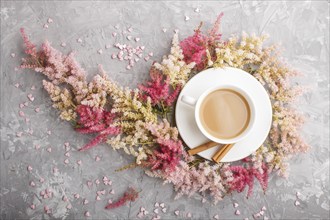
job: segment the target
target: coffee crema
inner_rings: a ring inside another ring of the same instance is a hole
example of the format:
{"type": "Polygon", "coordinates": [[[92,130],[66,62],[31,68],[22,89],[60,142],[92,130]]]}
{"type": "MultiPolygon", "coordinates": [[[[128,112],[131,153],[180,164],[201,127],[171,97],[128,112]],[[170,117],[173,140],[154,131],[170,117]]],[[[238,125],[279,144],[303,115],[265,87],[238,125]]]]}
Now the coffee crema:
{"type": "Polygon", "coordinates": [[[205,97],[201,104],[200,109],[199,115],[201,123],[204,128],[208,133],[217,138],[222,139],[231,139],[236,137],[243,133],[249,124],[251,112],[249,105],[246,99],[239,93],[233,90],[229,89],[219,89],[212,92],[205,97]]]}

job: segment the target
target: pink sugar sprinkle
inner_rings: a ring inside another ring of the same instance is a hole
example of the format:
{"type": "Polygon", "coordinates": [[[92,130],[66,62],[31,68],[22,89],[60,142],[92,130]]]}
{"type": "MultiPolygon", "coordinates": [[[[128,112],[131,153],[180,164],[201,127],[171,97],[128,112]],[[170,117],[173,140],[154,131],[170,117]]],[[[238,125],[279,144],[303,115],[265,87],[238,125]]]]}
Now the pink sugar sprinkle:
{"type": "Polygon", "coordinates": [[[119,24],[118,24],[114,26],[115,29],[119,29],[119,24]]]}
{"type": "Polygon", "coordinates": [[[143,212],[139,212],[137,215],[137,217],[141,219],[142,218],[144,217],[144,213],[143,212]]]}
{"type": "Polygon", "coordinates": [[[53,173],[56,173],[60,170],[56,167],[53,168],[53,173]]]}
{"type": "Polygon", "coordinates": [[[100,182],[97,178],[95,181],[95,185],[96,183],[97,185],[101,183],[100,182]]]}
{"type": "Polygon", "coordinates": [[[65,164],[68,164],[69,162],[68,158],[67,160],[66,158],[64,161],[65,164]]]}
{"type": "Polygon", "coordinates": [[[48,147],[47,150],[49,153],[52,151],[51,147],[48,147]]]}
{"type": "Polygon", "coordinates": [[[75,195],[74,193],[74,198],[76,198],[76,199],[80,198],[80,196],[77,192],[75,195]]]}
{"type": "Polygon", "coordinates": [[[116,31],[115,33],[114,31],[112,34],[113,37],[116,37],[117,35],[116,31]]]}
{"type": "Polygon", "coordinates": [[[78,165],[81,165],[82,163],[81,159],[80,161],[79,159],[77,162],[78,165]]]}
{"type": "Polygon", "coordinates": [[[164,33],[168,31],[166,30],[168,29],[164,28],[162,30],[164,33]]]}
{"type": "Polygon", "coordinates": [[[67,151],[64,155],[67,157],[70,157],[70,153],[68,152],[67,151]]]}
{"type": "Polygon", "coordinates": [[[46,29],[48,29],[49,25],[48,27],[48,24],[44,24],[43,28],[44,27],[46,29]]]}
{"type": "Polygon", "coordinates": [[[139,58],[135,58],[134,61],[137,62],[139,61],[139,58]]]}
{"type": "Polygon", "coordinates": [[[118,56],[116,54],[112,54],[111,58],[114,59],[118,56]]]}
{"type": "Polygon", "coordinates": [[[17,55],[15,53],[11,53],[11,57],[13,58],[17,55]]]}
{"type": "Polygon", "coordinates": [[[101,55],[102,53],[103,55],[103,50],[101,49],[100,49],[96,52],[101,55]]]}
{"type": "Polygon", "coordinates": [[[69,147],[71,145],[67,142],[65,142],[64,145],[65,147],[69,147]]]}
{"type": "Polygon", "coordinates": [[[163,204],[162,202],[160,205],[161,208],[164,208],[165,206],[164,202],[163,204]]]}
{"type": "Polygon", "coordinates": [[[132,39],[132,35],[131,37],[130,35],[125,38],[128,38],[126,39],[130,41],[132,39]]]}
{"type": "Polygon", "coordinates": [[[45,181],[44,178],[41,177],[39,180],[40,183],[43,183],[45,181]]]}
{"type": "Polygon", "coordinates": [[[19,111],[19,115],[20,117],[24,117],[25,115],[26,114],[22,111],[19,111]]]}
{"type": "Polygon", "coordinates": [[[219,220],[219,215],[217,214],[218,215],[214,215],[213,218],[217,220],[219,220]]]}
{"type": "Polygon", "coordinates": [[[241,214],[239,210],[236,210],[235,213],[235,215],[240,215],[241,214]]]}
{"type": "Polygon", "coordinates": [[[24,102],[24,106],[28,107],[27,106],[29,105],[28,102],[24,102]]]}
{"type": "Polygon", "coordinates": [[[34,146],[36,150],[40,149],[41,145],[37,144],[34,145],[34,146]]]}
{"type": "Polygon", "coordinates": [[[25,118],[25,121],[26,123],[30,121],[30,119],[29,118],[25,118]]]}
{"type": "Polygon", "coordinates": [[[127,32],[132,32],[133,30],[133,28],[131,27],[127,29],[129,31],[127,32]]]}
{"type": "Polygon", "coordinates": [[[40,191],[39,195],[40,193],[40,196],[44,196],[45,195],[45,191],[40,191]]]}
{"type": "Polygon", "coordinates": [[[204,199],[206,198],[202,198],[201,202],[204,203],[208,200],[204,199]]]}
{"type": "Polygon", "coordinates": [[[20,84],[18,83],[17,82],[14,86],[17,88],[19,88],[20,84]]]}
{"type": "Polygon", "coordinates": [[[31,186],[33,187],[37,185],[32,181],[30,183],[30,187],[31,186]]]}
{"type": "Polygon", "coordinates": [[[27,169],[30,173],[33,169],[31,165],[28,165],[27,168],[27,169]]]}
{"type": "Polygon", "coordinates": [[[300,203],[297,199],[294,204],[295,206],[299,206],[300,204],[300,203]]]}
{"type": "Polygon", "coordinates": [[[151,58],[153,56],[153,52],[151,52],[148,54],[151,58]]]}
{"type": "Polygon", "coordinates": [[[254,218],[259,218],[261,215],[258,213],[254,214],[253,215],[254,218]]]}
{"type": "Polygon", "coordinates": [[[30,204],[30,207],[33,211],[36,207],[33,203],[31,206],[30,204]]]}
{"type": "Polygon", "coordinates": [[[300,192],[296,192],[296,196],[298,199],[301,195],[301,193],[300,192]]]}
{"type": "Polygon", "coordinates": [[[155,207],[159,207],[159,203],[157,201],[154,205],[155,207]]]}
{"type": "Polygon", "coordinates": [[[261,210],[264,211],[266,211],[267,210],[265,206],[263,206],[261,210]]]}
{"type": "Polygon", "coordinates": [[[100,161],[102,159],[98,156],[96,156],[95,159],[95,161],[100,161]]]}
{"type": "Polygon", "coordinates": [[[109,194],[115,194],[115,192],[113,188],[112,190],[110,190],[109,194]]]}
{"type": "Polygon", "coordinates": [[[153,212],[156,214],[160,213],[159,212],[157,208],[156,209],[155,208],[153,212]]]}
{"type": "Polygon", "coordinates": [[[68,200],[69,199],[65,196],[63,196],[62,199],[62,201],[67,202],[68,200]]]}
{"type": "Polygon", "coordinates": [[[80,38],[78,38],[77,41],[78,43],[82,43],[84,41],[80,38]]]}
{"type": "Polygon", "coordinates": [[[50,18],[48,18],[47,22],[49,23],[53,23],[53,20],[50,18]]]}
{"type": "Polygon", "coordinates": [[[127,64],[126,69],[130,70],[132,68],[130,67],[132,66],[128,65],[127,64]]]}
{"type": "Polygon", "coordinates": [[[105,195],[105,190],[100,190],[102,191],[99,191],[101,195],[105,195]]]}
{"type": "Polygon", "coordinates": [[[70,204],[69,204],[65,207],[70,210],[71,208],[72,210],[72,205],[70,204]]]}
{"type": "Polygon", "coordinates": [[[110,44],[106,44],[105,47],[106,49],[110,49],[112,46],[110,44]]]}
{"type": "Polygon", "coordinates": [[[40,112],[40,108],[38,106],[36,109],[35,107],[35,112],[38,113],[40,112]]]}
{"type": "Polygon", "coordinates": [[[147,56],[143,59],[146,61],[148,61],[149,60],[149,56],[147,56]]]}
{"type": "Polygon", "coordinates": [[[86,183],[89,188],[91,188],[93,184],[93,182],[89,180],[88,179],[87,183],[86,183]]]}
{"type": "Polygon", "coordinates": [[[91,216],[89,212],[87,211],[83,214],[87,217],[90,217],[91,216]]]}
{"type": "Polygon", "coordinates": [[[140,46],[139,48],[142,50],[146,49],[145,48],[145,46],[140,46]]]}
{"type": "Polygon", "coordinates": [[[234,208],[236,208],[240,205],[239,204],[235,202],[236,203],[233,203],[234,208]]]}
{"type": "Polygon", "coordinates": [[[33,90],[37,89],[36,88],[34,85],[29,89],[33,90]]]}
{"type": "Polygon", "coordinates": [[[24,132],[17,132],[16,135],[17,137],[21,137],[23,133],[24,132]]]}
{"type": "Polygon", "coordinates": [[[33,102],[34,100],[34,98],[32,94],[28,94],[28,96],[27,96],[30,101],[33,102]]]}
{"type": "Polygon", "coordinates": [[[192,216],[192,215],[189,211],[187,214],[188,219],[189,218],[193,217],[192,216]]]}
{"type": "Polygon", "coordinates": [[[136,42],[140,41],[140,38],[136,37],[135,40],[136,42]]]}
{"type": "Polygon", "coordinates": [[[83,202],[84,205],[88,204],[90,202],[86,199],[84,199],[83,202]]]}
{"type": "Polygon", "coordinates": [[[96,196],[96,200],[98,201],[102,199],[98,196],[96,196]]]}
{"type": "Polygon", "coordinates": [[[167,209],[165,208],[163,208],[162,211],[164,213],[166,213],[167,209]]]}
{"type": "Polygon", "coordinates": [[[265,212],[263,211],[261,211],[259,212],[261,216],[263,216],[265,212]]]}
{"type": "Polygon", "coordinates": [[[49,129],[47,132],[48,135],[51,135],[52,133],[49,129]]]}
{"type": "Polygon", "coordinates": [[[23,103],[19,104],[19,106],[21,109],[25,107],[23,103]]]}
{"type": "Polygon", "coordinates": [[[64,42],[62,42],[61,45],[62,47],[66,47],[66,43],[64,42]]]}
{"type": "Polygon", "coordinates": [[[177,217],[180,213],[180,212],[181,211],[177,210],[174,212],[177,217]]]}

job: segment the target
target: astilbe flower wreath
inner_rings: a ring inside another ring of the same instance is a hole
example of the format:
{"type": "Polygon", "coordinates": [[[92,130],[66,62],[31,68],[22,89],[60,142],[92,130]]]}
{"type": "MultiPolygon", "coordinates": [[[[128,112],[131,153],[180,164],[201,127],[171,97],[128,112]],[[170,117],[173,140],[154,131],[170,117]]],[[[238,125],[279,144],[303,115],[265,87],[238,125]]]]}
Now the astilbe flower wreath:
{"type": "MultiPolygon", "coordinates": [[[[75,59],[73,53],[64,55],[52,47],[49,42],[43,43],[40,50],[29,40],[23,28],[21,32],[25,43],[27,57],[23,59],[21,67],[39,72],[45,75],[47,79],[43,81],[43,85],[53,102],[53,106],[59,111],[61,119],[69,121],[77,132],[85,134],[94,134],[93,139],[79,150],[84,151],[104,142],[108,143],[114,150],[121,149],[136,158],[136,163],[124,166],[122,169],[139,166],[143,168],[148,175],[164,179],[165,183],[172,183],[177,193],[177,197],[198,193],[211,196],[215,204],[226,195],[234,191],[241,192],[247,187],[247,196],[251,195],[255,178],[260,184],[262,189],[266,191],[269,173],[275,173],[281,176],[287,176],[288,159],[299,152],[305,152],[309,147],[303,140],[298,130],[303,124],[303,116],[295,111],[290,104],[302,93],[303,89],[297,86],[292,87],[289,81],[290,77],[296,76],[297,72],[288,67],[281,59],[278,50],[275,46],[263,46],[266,36],[247,35],[243,33],[241,37],[232,37],[227,40],[222,40],[221,35],[218,31],[222,14],[220,14],[213,27],[206,34],[201,31],[201,24],[193,35],[179,42],[178,33],[174,33],[170,55],[164,56],[161,63],[155,62],[150,69],[150,80],[140,85],[134,90],[121,87],[110,79],[100,65],[99,74],[87,83],[85,70],[81,68],[75,59]],[[216,164],[212,162],[206,161],[199,157],[188,156],[184,145],[180,139],[177,128],[171,124],[171,117],[174,110],[173,106],[180,91],[192,76],[207,68],[222,68],[228,66],[242,69],[254,76],[267,90],[272,101],[273,115],[273,121],[269,136],[259,149],[251,155],[237,162],[216,164]]],[[[132,201],[137,197],[133,189],[132,201]]]]}

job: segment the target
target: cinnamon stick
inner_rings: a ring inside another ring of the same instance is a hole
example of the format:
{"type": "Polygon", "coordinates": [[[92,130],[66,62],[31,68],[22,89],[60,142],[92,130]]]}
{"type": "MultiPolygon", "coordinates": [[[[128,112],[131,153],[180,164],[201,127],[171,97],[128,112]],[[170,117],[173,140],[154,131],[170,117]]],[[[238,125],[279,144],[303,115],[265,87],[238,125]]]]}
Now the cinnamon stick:
{"type": "Polygon", "coordinates": [[[191,157],[192,156],[198,153],[206,150],[216,146],[220,144],[212,141],[210,141],[208,142],[196,147],[189,150],[188,149],[188,153],[191,157]]]}
{"type": "Polygon", "coordinates": [[[224,145],[218,152],[216,152],[212,158],[214,162],[219,163],[221,160],[229,151],[234,145],[235,144],[228,144],[224,145]]]}

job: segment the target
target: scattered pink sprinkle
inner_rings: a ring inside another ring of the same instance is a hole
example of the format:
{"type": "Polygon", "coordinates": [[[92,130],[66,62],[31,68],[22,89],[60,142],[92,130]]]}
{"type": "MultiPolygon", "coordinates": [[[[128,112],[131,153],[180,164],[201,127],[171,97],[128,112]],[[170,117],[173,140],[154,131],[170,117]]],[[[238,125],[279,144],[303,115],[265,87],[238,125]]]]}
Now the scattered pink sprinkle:
{"type": "Polygon", "coordinates": [[[185,17],[185,21],[191,20],[190,19],[190,17],[186,15],[185,17]]]}
{"type": "Polygon", "coordinates": [[[112,54],[111,58],[114,59],[118,56],[116,54],[112,54]]]}
{"type": "Polygon", "coordinates": [[[30,119],[29,118],[25,118],[25,121],[26,123],[30,121],[30,119]]]}
{"type": "Polygon", "coordinates": [[[20,84],[18,83],[17,82],[14,86],[17,88],[19,88],[20,84]]]}
{"type": "Polygon", "coordinates": [[[164,28],[161,30],[165,33],[168,31],[166,30],[168,29],[164,28]]]}
{"type": "Polygon", "coordinates": [[[36,88],[34,84],[30,89],[33,90],[37,89],[36,88]]]}
{"type": "Polygon", "coordinates": [[[34,146],[36,150],[40,149],[41,145],[37,144],[34,145],[34,146]]]}
{"type": "Polygon", "coordinates": [[[219,215],[217,214],[213,216],[214,219],[219,220],[219,215]]]}
{"type": "Polygon", "coordinates": [[[65,142],[64,145],[65,147],[69,147],[70,146],[69,142],[65,142]]]}
{"type": "Polygon", "coordinates": [[[136,37],[135,40],[136,42],[140,41],[140,38],[136,37]]]}
{"type": "Polygon", "coordinates": [[[144,213],[143,212],[139,212],[137,215],[137,217],[141,219],[142,218],[144,217],[144,213]]]}
{"type": "Polygon", "coordinates": [[[99,185],[100,183],[100,182],[97,178],[95,181],[95,184],[99,185]]]}
{"type": "Polygon", "coordinates": [[[192,216],[192,215],[189,211],[187,214],[188,219],[189,218],[193,217],[192,216]]]}
{"type": "Polygon", "coordinates": [[[48,206],[44,206],[44,209],[45,213],[50,214],[51,212],[50,208],[48,206]]]}
{"type": "Polygon", "coordinates": [[[113,202],[110,198],[108,201],[109,204],[112,204],[113,202]]]}
{"type": "Polygon", "coordinates": [[[294,204],[295,206],[299,206],[300,204],[300,203],[297,199],[294,204]]]}
{"type": "Polygon", "coordinates": [[[296,196],[298,199],[301,195],[301,193],[300,192],[296,192],[296,196]]]}
{"type": "Polygon", "coordinates": [[[28,165],[27,168],[27,169],[30,173],[33,169],[31,165],[28,165]]]}
{"type": "Polygon", "coordinates": [[[106,191],[105,190],[101,190],[99,192],[101,195],[105,195],[106,191]]]}
{"type": "Polygon", "coordinates": [[[116,31],[115,33],[114,31],[112,34],[113,37],[116,37],[117,35],[116,31]]]}
{"type": "Polygon", "coordinates": [[[130,41],[132,39],[132,35],[131,37],[130,35],[125,38],[128,38],[126,39],[130,41]]]}
{"type": "Polygon", "coordinates": [[[252,216],[255,218],[259,218],[261,215],[258,213],[257,213],[252,216]]]}
{"type": "Polygon", "coordinates": [[[77,162],[78,165],[81,165],[82,163],[81,159],[80,161],[79,159],[77,162]]]}
{"type": "Polygon", "coordinates": [[[52,150],[51,147],[48,147],[47,150],[50,154],[52,150]]]}
{"type": "Polygon", "coordinates": [[[68,200],[69,199],[65,196],[63,196],[62,199],[62,201],[67,202],[68,200]]]}
{"type": "Polygon", "coordinates": [[[106,49],[110,49],[112,46],[110,44],[106,44],[105,47],[106,49]]]}
{"type": "Polygon", "coordinates": [[[246,217],[245,219],[244,217],[244,220],[248,220],[250,219],[246,217]]]}
{"type": "Polygon", "coordinates": [[[155,207],[159,207],[159,203],[157,201],[154,205],[155,207]]]}
{"type": "Polygon", "coordinates": [[[34,100],[34,98],[32,94],[28,94],[28,96],[27,96],[30,101],[33,102],[34,100]]]}
{"type": "Polygon", "coordinates": [[[77,41],[78,43],[82,43],[84,41],[80,38],[78,38],[77,41]]]}
{"type": "Polygon", "coordinates": [[[30,187],[31,186],[33,187],[37,185],[32,181],[30,183],[30,187]]]}
{"type": "Polygon", "coordinates": [[[24,117],[25,115],[26,114],[22,111],[19,111],[19,115],[20,117],[24,117]]]}
{"type": "Polygon", "coordinates": [[[128,65],[127,64],[126,69],[130,70],[128,69],[131,69],[131,67],[132,66],[128,65]]]}
{"type": "Polygon", "coordinates": [[[11,57],[13,58],[17,55],[15,53],[11,53],[11,57]]]}
{"type": "Polygon", "coordinates": [[[263,219],[264,220],[268,220],[269,218],[265,216],[263,219]]]}
{"type": "Polygon", "coordinates": [[[65,159],[64,162],[66,164],[70,163],[69,162],[69,159],[65,159]]]}
{"type": "Polygon", "coordinates": [[[138,54],[138,57],[142,58],[143,55],[142,54],[138,54]]]}
{"type": "Polygon", "coordinates": [[[48,27],[48,24],[44,24],[43,28],[48,29],[49,25],[48,27]]]}
{"type": "Polygon", "coordinates": [[[151,220],[159,220],[160,218],[160,216],[159,215],[155,215],[151,220]]]}
{"type": "Polygon", "coordinates": [[[87,217],[90,217],[91,216],[89,212],[87,211],[83,214],[87,217]]]}
{"type": "Polygon", "coordinates": [[[21,109],[25,107],[23,103],[19,104],[19,106],[21,109]]]}
{"type": "Polygon", "coordinates": [[[114,26],[115,29],[119,29],[119,25],[118,24],[114,26]]]}
{"type": "Polygon", "coordinates": [[[97,201],[101,200],[101,199],[97,194],[96,199],[97,201]]]}
{"type": "Polygon", "coordinates": [[[96,156],[95,159],[95,161],[100,161],[102,159],[98,156],[96,156]]]}
{"type": "Polygon", "coordinates": [[[64,155],[67,157],[70,157],[70,153],[68,152],[67,151],[64,155]]]}
{"type": "Polygon", "coordinates": [[[97,54],[101,54],[99,55],[103,54],[103,50],[101,49],[100,48],[97,52],[99,53],[97,54]]]}
{"type": "Polygon", "coordinates": [[[240,205],[239,204],[235,202],[236,203],[233,203],[234,208],[236,208],[240,205]]]}
{"type": "Polygon", "coordinates": [[[62,42],[61,45],[62,47],[66,47],[66,43],[64,42],[62,42]]]}
{"type": "Polygon", "coordinates": [[[265,212],[263,211],[261,211],[259,212],[261,216],[263,216],[265,212]]]}
{"type": "Polygon", "coordinates": [[[53,173],[56,173],[60,170],[56,167],[53,168],[53,173]]]}
{"type": "Polygon", "coordinates": [[[53,20],[50,18],[48,18],[47,22],[49,23],[53,23],[53,20]]]}
{"type": "Polygon", "coordinates": [[[133,30],[133,28],[131,27],[127,29],[129,31],[127,32],[132,32],[133,30]]]}
{"type": "Polygon", "coordinates": [[[162,211],[164,213],[166,213],[167,209],[165,208],[163,208],[162,211]]]}
{"type": "Polygon", "coordinates": [[[74,193],[74,198],[76,198],[76,199],[80,198],[80,196],[77,192],[75,195],[74,193]]]}
{"type": "Polygon", "coordinates": [[[145,46],[140,46],[139,48],[142,50],[146,49],[145,48],[145,46]]]}
{"type": "Polygon", "coordinates": [[[115,192],[114,189],[110,190],[109,194],[110,193],[111,194],[115,194],[115,192]]]}
{"type": "Polygon", "coordinates": [[[36,207],[33,203],[31,206],[30,204],[30,207],[33,211],[36,207]]]}
{"type": "Polygon", "coordinates": [[[156,214],[160,213],[159,212],[157,208],[156,209],[155,208],[153,212],[156,214]]]}
{"type": "Polygon", "coordinates": [[[174,33],[178,33],[179,31],[180,30],[176,29],[175,28],[174,33]]]}
{"type": "Polygon", "coordinates": [[[45,181],[44,178],[41,177],[39,180],[40,183],[43,183],[45,181]]]}
{"type": "Polygon", "coordinates": [[[149,60],[149,56],[147,56],[143,59],[146,61],[148,61],[149,60]]]}
{"type": "Polygon", "coordinates": [[[86,199],[84,199],[83,202],[84,205],[88,204],[90,202],[86,199]]]}
{"type": "Polygon", "coordinates": [[[47,132],[48,135],[51,135],[52,133],[49,129],[47,132]]]}
{"type": "Polygon", "coordinates": [[[165,204],[164,203],[160,203],[159,207],[160,206],[162,208],[166,207],[165,206],[165,204]]]}
{"type": "Polygon", "coordinates": [[[69,210],[72,209],[72,205],[70,204],[69,204],[65,207],[69,210]]]}
{"type": "Polygon", "coordinates": [[[134,61],[137,62],[139,61],[139,58],[135,58],[134,61]]]}
{"type": "Polygon", "coordinates": [[[236,210],[235,213],[235,215],[240,215],[241,214],[239,210],[236,210]]]}
{"type": "Polygon", "coordinates": [[[38,106],[36,109],[35,107],[35,112],[38,113],[40,112],[40,108],[38,106]]]}
{"type": "Polygon", "coordinates": [[[201,202],[204,203],[208,200],[204,199],[206,198],[202,198],[201,202]]]}
{"type": "Polygon", "coordinates": [[[174,212],[177,217],[180,213],[180,212],[181,211],[177,210],[174,212]]]}
{"type": "Polygon", "coordinates": [[[93,184],[93,182],[89,180],[88,179],[87,183],[86,183],[89,188],[91,188],[93,184]]]}
{"type": "Polygon", "coordinates": [[[21,137],[23,133],[24,132],[17,132],[16,135],[17,137],[21,137]]]}
{"type": "Polygon", "coordinates": [[[28,102],[24,102],[24,106],[28,107],[27,106],[29,105],[28,102]]]}
{"type": "Polygon", "coordinates": [[[148,54],[151,58],[153,56],[153,52],[151,52],[148,54]]]}
{"type": "Polygon", "coordinates": [[[45,195],[45,191],[40,191],[40,196],[44,196],[45,195]]]}
{"type": "Polygon", "coordinates": [[[264,205],[261,209],[262,211],[266,211],[267,210],[265,206],[264,205]]]}
{"type": "Polygon", "coordinates": [[[197,13],[201,12],[200,11],[200,9],[199,8],[195,8],[194,12],[195,11],[197,13]]]}
{"type": "Polygon", "coordinates": [[[29,128],[26,132],[31,135],[32,135],[34,131],[33,131],[32,127],[31,129],[29,128]]]}

